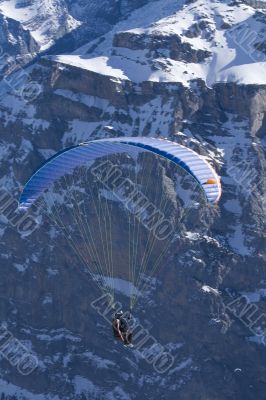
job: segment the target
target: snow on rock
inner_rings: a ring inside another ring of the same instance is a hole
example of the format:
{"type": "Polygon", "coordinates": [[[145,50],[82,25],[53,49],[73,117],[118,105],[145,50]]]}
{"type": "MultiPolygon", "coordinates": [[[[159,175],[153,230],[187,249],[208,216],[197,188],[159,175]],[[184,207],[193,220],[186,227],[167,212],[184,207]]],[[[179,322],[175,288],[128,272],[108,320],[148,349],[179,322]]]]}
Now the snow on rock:
{"type": "Polygon", "coordinates": [[[209,87],[218,82],[236,82],[240,84],[266,84],[266,55],[259,49],[264,41],[265,23],[263,19],[254,8],[240,3],[213,1],[196,1],[188,4],[178,3],[174,0],[160,0],[155,3],[149,4],[133,13],[127,20],[120,23],[109,33],[99,40],[84,46],[72,54],[55,56],[55,60],[61,63],[70,65],[89,70],[121,80],[130,80],[134,82],[150,81],[159,82],[180,82],[189,87],[192,80],[198,78],[204,80],[209,87]]]}
{"type": "Polygon", "coordinates": [[[71,31],[79,26],[80,22],[76,20],[70,15],[68,13],[66,8],[61,0],[44,0],[46,1],[39,0],[27,2],[22,2],[19,0],[5,0],[0,3],[0,12],[6,16],[20,22],[25,29],[30,30],[33,37],[41,46],[41,50],[45,50],[53,44],[54,40],[62,36],[66,33],[71,31]]]}
{"type": "Polygon", "coordinates": [[[115,363],[109,360],[101,358],[94,353],[88,351],[84,351],[86,352],[82,353],[82,358],[87,360],[96,368],[103,369],[107,369],[111,367],[115,367],[116,365],[115,363]]]}
{"type": "Polygon", "coordinates": [[[44,330],[43,333],[40,333],[36,335],[36,338],[40,340],[50,342],[59,341],[63,338],[64,338],[72,342],[79,342],[81,341],[80,337],[75,336],[69,331],[65,329],[61,328],[60,329],[50,330],[51,331],[44,330]]]}
{"type": "Polygon", "coordinates": [[[84,394],[87,395],[91,395],[96,393],[99,392],[99,388],[98,388],[94,385],[92,381],[87,378],[80,376],[76,375],[73,381],[75,389],[75,393],[76,395],[80,395],[84,394]]]}
{"type": "Polygon", "coordinates": [[[102,276],[101,276],[94,274],[93,277],[96,281],[100,279],[102,280],[104,285],[107,287],[113,288],[115,290],[127,296],[134,294],[135,295],[140,296],[141,294],[137,288],[130,282],[126,280],[118,278],[113,278],[102,276]]]}
{"type": "Polygon", "coordinates": [[[207,285],[203,285],[201,289],[203,292],[207,293],[211,293],[217,296],[221,295],[220,294],[219,290],[211,287],[207,285]]]}
{"type": "Polygon", "coordinates": [[[16,269],[20,272],[25,272],[25,271],[27,268],[28,267],[22,264],[16,263],[15,263],[13,264],[16,269]]]}
{"type": "Polygon", "coordinates": [[[257,289],[253,292],[241,292],[241,295],[245,296],[246,298],[249,303],[253,303],[260,302],[260,301],[265,299],[266,297],[266,289],[262,288],[258,289],[257,289]]]}
{"type": "Polygon", "coordinates": [[[178,364],[175,368],[171,369],[169,373],[171,375],[182,370],[191,366],[193,362],[192,358],[190,357],[185,360],[184,360],[178,364]]]}
{"type": "Polygon", "coordinates": [[[250,336],[245,339],[249,342],[256,343],[257,345],[261,345],[265,346],[265,337],[261,335],[253,335],[255,336],[250,336]]]}
{"type": "Polygon", "coordinates": [[[17,399],[38,400],[60,400],[60,398],[56,395],[52,395],[47,393],[43,394],[39,394],[22,388],[15,385],[9,382],[7,382],[0,378],[1,395],[10,396],[16,396],[17,399]]]}
{"type": "Polygon", "coordinates": [[[21,145],[19,149],[17,151],[15,159],[18,162],[23,162],[31,151],[33,150],[33,147],[31,141],[27,140],[24,138],[22,138],[21,145]]]}

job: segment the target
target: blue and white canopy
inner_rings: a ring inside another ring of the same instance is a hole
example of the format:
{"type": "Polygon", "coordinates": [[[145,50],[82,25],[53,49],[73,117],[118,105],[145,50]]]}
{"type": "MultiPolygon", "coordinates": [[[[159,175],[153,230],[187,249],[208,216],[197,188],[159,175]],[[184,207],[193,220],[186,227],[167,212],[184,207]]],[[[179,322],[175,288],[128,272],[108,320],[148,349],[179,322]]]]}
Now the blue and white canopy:
{"type": "Polygon", "coordinates": [[[25,208],[29,208],[49,186],[62,176],[69,173],[77,167],[84,165],[97,159],[97,158],[127,151],[129,147],[138,149],[156,154],[169,160],[181,167],[194,177],[203,190],[209,203],[217,203],[221,195],[221,186],[219,177],[211,165],[201,156],[192,150],[184,146],[168,140],[156,138],[138,137],[117,137],[119,138],[102,139],[80,144],[62,151],[46,161],[32,176],[26,185],[21,196],[20,201],[21,207],[25,208]]]}

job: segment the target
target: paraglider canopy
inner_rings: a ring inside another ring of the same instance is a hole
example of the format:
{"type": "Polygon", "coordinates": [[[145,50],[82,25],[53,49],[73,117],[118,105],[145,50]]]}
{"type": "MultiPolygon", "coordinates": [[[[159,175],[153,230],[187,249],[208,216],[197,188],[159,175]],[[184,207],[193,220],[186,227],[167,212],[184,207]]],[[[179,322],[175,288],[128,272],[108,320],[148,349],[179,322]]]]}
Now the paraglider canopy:
{"type": "Polygon", "coordinates": [[[35,173],[28,182],[25,187],[21,196],[20,201],[21,206],[27,208],[31,206],[45,189],[47,189],[51,183],[76,167],[96,158],[106,155],[114,154],[120,151],[125,151],[126,146],[133,146],[158,155],[167,159],[178,165],[187,171],[198,183],[203,190],[209,203],[217,203],[221,195],[221,186],[219,177],[211,165],[201,156],[192,150],[182,145],[163,139],[139,137],[117,137],[119,138],[102,139],[80,144],[57,154],[51,158],[39,169],[35,173]]]}

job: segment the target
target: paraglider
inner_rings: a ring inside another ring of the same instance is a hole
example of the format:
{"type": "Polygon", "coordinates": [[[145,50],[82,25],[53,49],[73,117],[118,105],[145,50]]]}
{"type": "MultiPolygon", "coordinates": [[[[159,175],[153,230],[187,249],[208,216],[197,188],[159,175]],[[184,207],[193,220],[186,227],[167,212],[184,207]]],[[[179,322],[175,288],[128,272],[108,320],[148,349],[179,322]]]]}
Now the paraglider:
{"type": "MultiPolygon", "coordinates": [[[[221,186],[219,177],[211,165],[201,156],[187,147],[164,139],[141,137],[118,137],[81,143],[56,154],[45,162],[32,176],[25,186],[20,199],[21,208],[28,208],[35,204],[43,210],[51,222],[57,226],[79,258],[80,265],[86,269],[92,280],[103,293],[111,293],[113,300],[115,295],[130,298],[129,310],[133,309],[149,282],[148,277],[154,276],[167,252],[177,231],[177,223],[184,219],[178,211],[182,208],[187,212],[196,208],[195,204],[215,205],[221,197],[221,186]]],[[[120,325],[121,319],[116,317],[117,333],[124,343],[131,342],[130,336],[124,337],[120,325]]]]}

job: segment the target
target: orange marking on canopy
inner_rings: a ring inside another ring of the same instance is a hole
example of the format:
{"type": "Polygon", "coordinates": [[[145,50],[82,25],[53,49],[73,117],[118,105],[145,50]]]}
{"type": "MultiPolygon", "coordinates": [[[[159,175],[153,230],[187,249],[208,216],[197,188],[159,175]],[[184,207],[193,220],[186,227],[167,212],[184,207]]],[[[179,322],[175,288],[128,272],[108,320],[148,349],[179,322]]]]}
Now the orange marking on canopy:
{"type": "Polygon", "coordinates": [[[206,183],[207,184],[217,184],[217,180],[212,178],[209,178],[206,183]]]}

